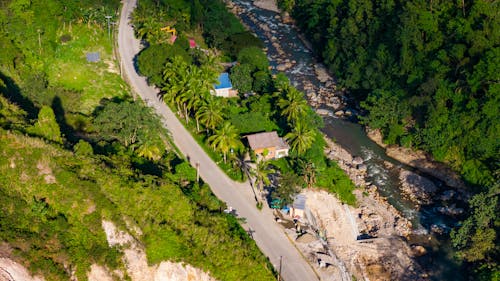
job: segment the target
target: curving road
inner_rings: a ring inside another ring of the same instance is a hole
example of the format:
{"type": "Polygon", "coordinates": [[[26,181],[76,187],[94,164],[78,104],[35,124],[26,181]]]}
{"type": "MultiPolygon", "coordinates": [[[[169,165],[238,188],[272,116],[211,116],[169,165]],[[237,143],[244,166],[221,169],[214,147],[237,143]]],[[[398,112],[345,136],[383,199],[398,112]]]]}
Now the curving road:
{"type": "Polygon", "coordinates": [[[290,241],[283,231],[274,221],[272,211],[266,206],[260,211],[256,208],[253,194],[248,183],[238,183],[229,179],[224,173],[209,157],[196,142],[168,107],[156,97],[158,92],[154,87],[148,86],[145,78],[138,75],[135,69],[133,59],[141,48],[140,42],[134,36],[133,28],[129,23],[129,18],[136,5],[137,0],[124,0],[120,20],[118,35],[118,48],[121,59],[121,68],[126,80],[133,90],[137,94],[163,118],[164,124],[171,133],[174,143],[185,156],[187,156],[193,166],[199,164],[201,177],[209,185],[216,196],[234,208],[240,217],[244,217],[246,221],[245,228],[252,230],[254,239],[261,250],[270,260],[277,270],[280,262],[280,256],[282,256],[282,275],[284,280],[289,281],[296,280],[300,281],[319,280],[311,267],[290,241]]]}

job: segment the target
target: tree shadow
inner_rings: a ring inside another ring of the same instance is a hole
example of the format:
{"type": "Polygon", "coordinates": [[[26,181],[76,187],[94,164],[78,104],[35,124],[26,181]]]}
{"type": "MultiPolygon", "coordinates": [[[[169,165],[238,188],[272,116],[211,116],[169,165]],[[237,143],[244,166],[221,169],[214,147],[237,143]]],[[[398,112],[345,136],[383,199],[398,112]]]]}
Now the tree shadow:
{"type": "Polygon", "coordinates": [[[0,72],[0,80],[4,81],[0,85],[0,93],[6,97],[9,101],[17,105],[26,112],[29,119],[36,119],[38,114],[39,110],[32,101],[21,94],[21,90],[15,82],[14,80],[0,72]]]}
{"type": "Polygon", "coordinates": [[[79,139],[76,134],[75,130],[68,124],[66,119],[64,107],[63,108],[62,102],[60,97],[56,95],[53,99],[52,101],[51,108],[53,109],[55,116],[57,122],[60,128],[61,133],[65,136],[66,140],[71,144],[75,144],[79,139]]]}

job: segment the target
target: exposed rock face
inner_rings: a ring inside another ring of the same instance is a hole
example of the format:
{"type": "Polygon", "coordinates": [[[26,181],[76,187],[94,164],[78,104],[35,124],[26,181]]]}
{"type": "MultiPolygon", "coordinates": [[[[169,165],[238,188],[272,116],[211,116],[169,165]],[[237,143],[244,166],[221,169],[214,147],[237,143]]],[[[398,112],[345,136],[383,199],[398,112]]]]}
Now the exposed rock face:
{"type": "Polygon", "coordinates": [[[402,192],[408,196],[408,198],[418,204],[427,204],[431,203],[433,194],[438,190],[435,184],[431,181],[412,172],[405,170],[401,169],[400,171],[399,178],[401,182],[401,188],[402,192]]]}
{"type": "Polygon", "coordinates": [[[254,0],[253,5],[260,8],[278,13],[280,12],[280,11],[275,0],[254,0]]]}
{"type": "Polygon", "coordinates": [[[42,277],[38,276],[32,276],[24,266],[8,258],[3,258],[3,256],[0,260],[0,281],[41,281],[46,280],[42,277]]]}

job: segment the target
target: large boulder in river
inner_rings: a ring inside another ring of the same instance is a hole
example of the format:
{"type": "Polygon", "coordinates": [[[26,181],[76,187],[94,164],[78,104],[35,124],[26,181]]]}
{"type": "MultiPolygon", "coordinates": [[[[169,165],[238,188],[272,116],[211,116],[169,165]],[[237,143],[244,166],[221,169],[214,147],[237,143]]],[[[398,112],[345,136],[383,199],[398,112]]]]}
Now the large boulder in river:
{"type": "Polygon", "coordinates": [[[409,199],[416,203],[421,204],[429,204],[433,201],[431,199],[433,195],[437,190],[436,185],[432,181],[417,174],[413,172],[407,170],[401,169],[400,172],[399,177],[401,185],[401,189],[404,194],[407,195],[409,199]]]}
{"type": "Polygon", "coordinates": [[[315,64],[314,68],[317,78],[320,82],[324,83],[331,79],[331,77],[328,72],[328,71],[323,65],[319,64],[315,64]]]}

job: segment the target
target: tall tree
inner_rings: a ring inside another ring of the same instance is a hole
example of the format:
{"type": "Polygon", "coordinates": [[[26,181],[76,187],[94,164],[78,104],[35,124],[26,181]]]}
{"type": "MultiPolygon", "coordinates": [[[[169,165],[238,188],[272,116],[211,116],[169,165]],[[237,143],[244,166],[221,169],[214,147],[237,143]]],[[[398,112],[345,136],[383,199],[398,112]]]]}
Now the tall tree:
{"type": "Polygon", "coordinates": [[[311,147],[315,140],[316,134],[317,133],[315,128],[308,128],[301,122],[296,123],[291,132],[285,135],[285,140],[287,140],[290,145],[291,149],[295,151],[300,155],[307,151],[311,147]]]}
{"type": "Polygon", "coordinates": [[[271,182],[269,176],[274,173],[276,172],[270,165],[266,160],[261,160],[257,162],[255,166],[252,170],[252,174],[255,179],[254,181],[259,191],[262,192],[263,187],[270,184],[271,182]]]}
{"type": "Polygon", "coordinates": [[[209,144],[217,151],[222,152],[223,154],[224,163],[226,163],[227,157],[227,153],[232,150],[236,150],[242,147],[243,145],[240,139],[239,133],[235,127],[229,122],[225,122],[219,129],[215,130],[214,135],[210,136],[208,139],[209,144]]]}
{"type": "Polygon", "coordinates": [[[293,87],[288,84],[283,90],[283,94],[285,95],[278,100],[278,106],[282,109],[281,114],[286,117],[289,122],[295,122],[305,116],[307,112],[308,106],[307,102],[304,98],[302,93],[293,87]]]}
{"type": "Polygon", "coordinates": [[[215,130],[218,124],[221,124],[224,120],[224,115],[222,109],[222,101],[219,97],[210,96],[206,103],[201,106],[195,115],[198,120],[204,125],[207,130],[215,130]]]}

